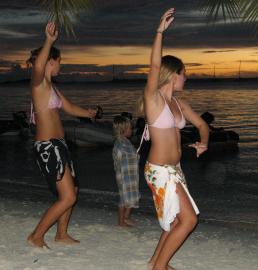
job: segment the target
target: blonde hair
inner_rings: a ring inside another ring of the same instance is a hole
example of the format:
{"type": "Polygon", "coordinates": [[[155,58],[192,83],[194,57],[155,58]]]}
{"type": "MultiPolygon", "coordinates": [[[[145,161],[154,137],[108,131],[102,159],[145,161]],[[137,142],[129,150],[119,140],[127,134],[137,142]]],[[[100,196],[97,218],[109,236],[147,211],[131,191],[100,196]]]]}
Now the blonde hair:
{"type": "MultiPolygon", "coordinates": [[[[184,67],[182,60],[174,56],[168,55],[164,56],[163,56],[161,60],[161,66],[159,74],[158,89],[160,89],[160,88],[168,83],[171,76],[171,74],[175,73],[180,74],[184,67]]],[[[144,98],[143,93],[138,100],[137,105],[137,113],[139,116],[143,116],[145,115],[144,110],[144,98]]]]}
{"type": "Polygon", "coordinates": [[[113,127],[114,135],[117,139],[118,138],[124,137],[124,134],[127,128],[131,126],[131,120],[129,118],[118,115],[119,116],[115,116],[113,122],[113,127]]]}

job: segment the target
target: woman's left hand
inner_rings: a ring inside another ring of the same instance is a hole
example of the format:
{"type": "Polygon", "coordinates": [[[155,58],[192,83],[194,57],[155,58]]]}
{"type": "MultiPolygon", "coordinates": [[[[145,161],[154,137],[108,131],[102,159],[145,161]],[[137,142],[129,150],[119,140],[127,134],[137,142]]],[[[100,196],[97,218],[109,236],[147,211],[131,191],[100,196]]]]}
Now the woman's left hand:
{"type": "Polygon", "coordinates": [[[46,26],[45,33],[47,40],[51,42],[52,43],[54,43],[58,37],[58,32],[56,24],[53,22],[49,22],[46,26]]]}
{"type": "Polygon", "coordinates": [[[191,144],[188,146],[191,147],[195,148],[197,153],[195,154],[197,154],[197,158],[206,151],[207,151],[208,148],[207,145],[199,142],[195,142],[197,143],[191,144]]]}
{"type": "Polygon", "coordinates": [[[97,109],[88,109],[88,117],[92,119],[95,118],[97,111],[97,109]]]}
{"type": "Polygon", "coordinates": [[[175,10],[176,9],[172,8],[170,9],[165,12],[161,18],[159,26],[157,30],[157,32],[162,33],[168,28],[173,21],[174,19],[173,15],[175,10]]]}

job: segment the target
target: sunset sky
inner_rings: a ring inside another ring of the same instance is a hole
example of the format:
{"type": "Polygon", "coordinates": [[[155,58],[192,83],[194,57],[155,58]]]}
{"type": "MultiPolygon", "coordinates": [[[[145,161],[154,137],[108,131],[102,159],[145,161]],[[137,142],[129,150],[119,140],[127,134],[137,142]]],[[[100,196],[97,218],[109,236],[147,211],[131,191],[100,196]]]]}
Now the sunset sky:
{"type": "MultiPolygon", "coordinates": [[[[72,72],[109,71],[114,64],[117,73],[145,73],[148,69],[150,49],[160,16],[168,8],[172,6],[176,8],[175,21],[170,29],[166,32],[164,40],[164,54],[172,54],[181,58],[186,65],[187,72],[189,77],[204,77],[208,76],[227,77],[238,77],[240,68],[240,77],[258,77],[258,37],[254,37],[250,28],[242,22],[230,22],[226,24],[222,21],[218,21],[215,25],[207,24],[205,17],[200,11],[200,7],[196,6],[199,0],[171,1],[133,0],[129,1],[107,0],[92,1],[92,9],[88,12],[82,12],[80,21],[76,23],[75,29],[77,36],[77,40],[71,37],[67,38],[62,31],[56,45],[62,49],[63,72],[72,72]]],[[[19,64],[25,67],[25,62],[29,55],[30,50],[41,46],[44,40],[44,28],[46,21],[46,14],[31,0],[11,0],[6,4],[0,3],[0,32],[1,36],[0,49],[0,71],[5,72],[14,64],[19,64]]]]}

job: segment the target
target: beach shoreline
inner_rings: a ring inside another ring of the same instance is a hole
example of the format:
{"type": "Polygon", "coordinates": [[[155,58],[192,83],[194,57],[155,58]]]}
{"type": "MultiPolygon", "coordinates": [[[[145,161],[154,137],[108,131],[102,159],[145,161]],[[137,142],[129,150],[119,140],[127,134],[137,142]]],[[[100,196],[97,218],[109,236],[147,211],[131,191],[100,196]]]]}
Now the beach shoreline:
{"type": "MultiPolygon", "coordinates": [[[[243,215],[239,218],[239,211],[236,211],[236,204],[229,206],[225,209],[216,209],[210,205],[214,202],[212,201],[205,201],[201,202],[200,197],[196,200],[201,211],[199,218],[199,223],[215,225],[231,228],[249,230],[258,232],[258,215],[254,212],[252,216],[248,211],[248,218],[244,219],[243,215]],[[227,215],[229,211],[231,211],[231,215],[227,215]]],[[[31,203],[40,201],[44,202],[51,203],[56,199],[50,192],[45,184],[29,184],[25,182],[20,182],[7,179],[0,179],[0,196],[2,199],[13,200],[17,200],[17,203],[24,200],[30,201],[31,203]]],[[[108,209],[108,210],[116,213],[119,200],[119,196],[118,192],[114,191],[96,190],[92,189],[82,188],[79,193],[76,207],[84,208],[103,209],[108,209]]],[[[153,203],[151,193],[147,194],[142,194],[140,201],[139,208],[133,211],[141,215],[156,218],[156,214],[153,203]]],[[[250,199],[250,204],[254,205],[258,199],[255,195],[254,201],[250,199]]]]}

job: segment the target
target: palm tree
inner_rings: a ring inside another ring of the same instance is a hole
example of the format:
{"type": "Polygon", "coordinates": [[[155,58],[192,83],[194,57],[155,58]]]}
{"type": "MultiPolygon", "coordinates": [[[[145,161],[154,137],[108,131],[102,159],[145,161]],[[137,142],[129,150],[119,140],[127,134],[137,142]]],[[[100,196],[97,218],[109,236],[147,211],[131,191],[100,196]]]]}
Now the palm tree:
{"type": "MultiPolygon", "coordinates": [[[[215,22],[221,14],[226,22],[227,19],[231,20],[242,19],[243,21],[248,22],[254,25],[254,29],[257,34],[258,32],[258,0],[200,0],[202,9],[207,16],[208,20],[215,22]]],[[[64,26],[66,33],[75,35],[73,27],[73,18],[76,18],[82,10],[88,10],[90,5],[91,0],[38,0],[38,3],[47,11],[49,20],[54,20],[57,24],[60,27],[64,26]]]]}
{"type": "Polygon", "coordinates": [[[240,19],[253,25],[256,33],[258,33],[258,0],[201,0],[202,9],[207,16],[208,20],[215,22],[221,14],[224,20],[235,20],[240,19]]]}
{"type": "Polygon", "coordinates": [[[57,24],[58,28],[64,27],[65,31],[68,35],[71,34],[75,37],[75,34],[73,26],[73,20],[77,18],[78,18],[80,12],[84,10],[88,10],[90,6],[90,0],[37,0],[37,1],[41,7],[47,11],[48,16],[48,20],[53,21],[57,24]]]}

